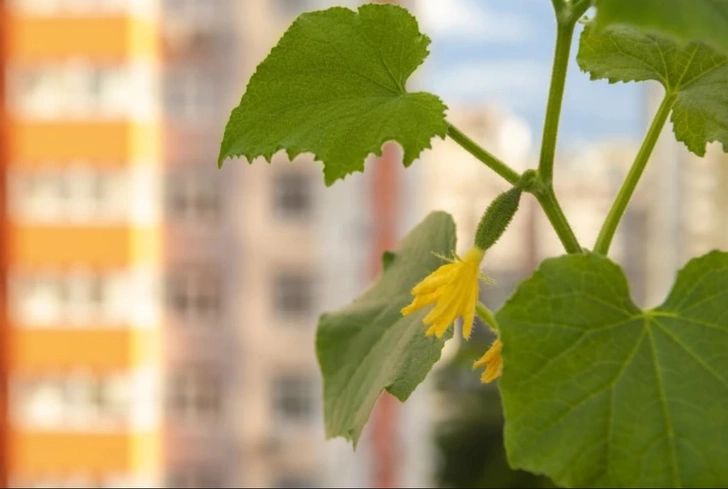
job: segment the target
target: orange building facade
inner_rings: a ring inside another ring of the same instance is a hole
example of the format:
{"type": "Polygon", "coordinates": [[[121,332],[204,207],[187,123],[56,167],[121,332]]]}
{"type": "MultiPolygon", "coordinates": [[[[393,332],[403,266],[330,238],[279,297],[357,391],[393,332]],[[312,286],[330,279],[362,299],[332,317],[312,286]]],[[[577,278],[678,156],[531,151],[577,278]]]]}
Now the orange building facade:
{"type": "Polygon", "coordinates": [[[159,485],[162,474],[161,394],[162,372],[160,284],[162,244],[158,191],[160,174],[160,118],[158,106],[159,60],[157,13],[140,2],[99,1],[18,0],[5,2],[3,13],[5,87],[3,155],[7,178],[7,220],[3,224],[7,274],[7,303],[3,359],[7,365],[6,487],[147,487],[159,485]]]}

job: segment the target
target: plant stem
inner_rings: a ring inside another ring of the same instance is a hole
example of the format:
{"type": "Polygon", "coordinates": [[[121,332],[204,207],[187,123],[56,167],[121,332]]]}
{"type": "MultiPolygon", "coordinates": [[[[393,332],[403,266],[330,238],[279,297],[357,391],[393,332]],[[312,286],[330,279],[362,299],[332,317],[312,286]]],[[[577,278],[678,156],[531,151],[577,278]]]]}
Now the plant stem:
{"type": "Polygon", "coordinates": [[[520,175],[509,166],[477,144],[456,128],[448,123],[448,135],[463,148],[514,186],[519,181],[520,175]]]}
{"type": "Polygon", "coordinates": [[[552,187],[549,185],[544,187],[542,191],[534,194],[540,204],[562,243],[567,253],[581,253],[582,249],[564,213],[559,204],[552,187]]]}
{"type": "Polygon", "coordinates": [[[666,94],[660,105],[631,168],[607,216],[596,241],[594,251],[606,255],[608,251],[617,228],[645,168],[676,99],[675,94],[666,94]]]}
{"type": "Polygon", "coordinates": [[[558,24],[556,42],[549,95],[547,104],[539,163],[539,172],[544,183],[549,187],[553,179],[553,168],[558,132],[560,117],[569,59],[571,45],[575,23],[571,21],[565,22],[559,20],[558,24]]]}
{"type": "Polygon", "coordinates": [[[476,303],[476,313],[479,318],[494,332],[498,335],[499,329],[498,325],[493,314],[485,305],[480,302],[476,303]]]}
{"type": "Polygon", "coordinates": [[[555,230],[565,249],[569,253],[578,253],[582,251],[581,247],[563,212],[557,199],[553,187],[553,170],[562,104],[567,75],[572,40],[576,21],[585,9],[582,5],[577,9],[567,9],[563,2],[553,0],[553,4],[557,19],[557,32],[556,41],[549,93],[544,124],[538,171],[543,188],[535,194],[544,211],[555,230]]]}
{"type": "MultiPolygon", "coordinates": [[[[524,190],[535,195],[563,244],[566,251],[570,253],[577,253],[582,251],[578,242],[558,202],[551,186],[543,183],[539,174],[535,185],[531,188],[524,188],[524,190]]],[[[521,177],[516,171],[484,149],[450,124],[448,130],[448,135],[462,147],[514,186],[520,181],[521,177]]]]}
{"type": "MultiPolygon", "coordinates": [[[[553,170],[559,123],[568,67],[571,44],[576,21],[587,9],[591,2],[584,0],[573,5],[567,4],[562,0],[552,0],[557,19],[557,35],[549,96],[547,104],[539,162],[537,185],[525,190],[535,195],[562,243],[567,253],[580,253],[582,249],[561,208],[553,189],[553,170]]],[[[474,142],[453,126],[448,123],[448,135],[470,153],[497,173],[511,184],[516,185],[520,178],[517,172],[474,142]]]]}

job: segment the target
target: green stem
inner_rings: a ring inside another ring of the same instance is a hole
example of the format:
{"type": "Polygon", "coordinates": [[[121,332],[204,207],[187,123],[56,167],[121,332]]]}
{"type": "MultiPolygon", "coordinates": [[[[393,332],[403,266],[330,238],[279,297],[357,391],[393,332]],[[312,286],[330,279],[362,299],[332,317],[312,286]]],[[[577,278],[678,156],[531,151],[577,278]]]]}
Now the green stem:
{"type": "Polygon", "coordinates": [[[609,249],[617,228],[640,179],[676,99],[675,94],[667,94],[660,105],[632,166],[607,216],[596,241],[594,251],[606,255],[609,249]]]}
{"type": "Polygon", "coordinates": [[[564,0],[552,0],[553,7],[555,11],[558,15],[564,7],[564,0]]]}
{"type": "Polygon", "coordinates": [[[491,330],[497,334],[499,333],[499,328],[497,323],[493,314],[485,305],[480,302],[476,303],[476,314],[491,330]]]}
{"type": "Polygon", "coordinates": [[[571,45],[575,23],[570,20],[566,23],[559,20],[558,24],[553,68],[552,69],[551,82],[544,125],[539,163],[539,172],[544,183],[549,187],[553,179],[553,168],[558,132],[560,117],[569,59],[571,45]]]}
{"type": "Polygon", "coordinates": [[[520,175],[509,166],[477,144],[456,128],[448,123],[448,134],[451,138],[472,155],[482,162],[514,186],[519,181],[520,175]]]}
{"type": "MultiPolygon", "coordinates": [[[[565,248],[568,253],[577,253],[582,251],[578,242],[558,202],[551,186],[545,185],[537,173],[536,183],[522,189],[535,195],[565,248]]],[[[477,144],[453,126],[449,124],[448,135],[462,147],[514,186],[521,181],[521,177],[517,172],[477,144]]],[[[523,175],[533,174],[533,170],[529,170],[523,175]]]]}
{"type": "Polygon", "coordinates": [[[557,199],[552,187],[550,185],[545,187],[539,192],[534,193],[537,199],[557,234],[567,253],[581,253],[582,249],[557,199]]]}

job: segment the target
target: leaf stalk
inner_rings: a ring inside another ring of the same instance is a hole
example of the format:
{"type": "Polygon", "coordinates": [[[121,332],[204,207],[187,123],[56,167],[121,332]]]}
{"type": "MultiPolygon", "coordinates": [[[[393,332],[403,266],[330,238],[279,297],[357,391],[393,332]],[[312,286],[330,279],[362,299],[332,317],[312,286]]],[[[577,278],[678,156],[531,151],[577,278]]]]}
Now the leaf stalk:
{"type": "Polygon", "coordinates": [[[594,251],[603,255],[607,255],[617,228],[626,210],[628,204],[645,169],[649,158],[652,153],[670,112],[676,100],[676,95],[667,93],[664,97],[650,126],[644,140],[629,172],[602,226],[594,247],[594,251]]]}

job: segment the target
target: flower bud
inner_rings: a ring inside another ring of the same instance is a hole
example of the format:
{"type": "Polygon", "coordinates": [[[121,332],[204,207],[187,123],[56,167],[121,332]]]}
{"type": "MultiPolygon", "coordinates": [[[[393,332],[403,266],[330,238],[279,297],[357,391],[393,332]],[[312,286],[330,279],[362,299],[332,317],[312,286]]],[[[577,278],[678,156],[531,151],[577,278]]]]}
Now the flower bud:
{"type": "Polygon", "coordinates": [[[475,246],[485,251],[495,244],[502,235],[510,223],[518,208],[522,192],[521,187],[513,187],[513,188],[499,195],[489,206],[486,210],[481,219],[476,232],[475,241],[475,246]]]}

